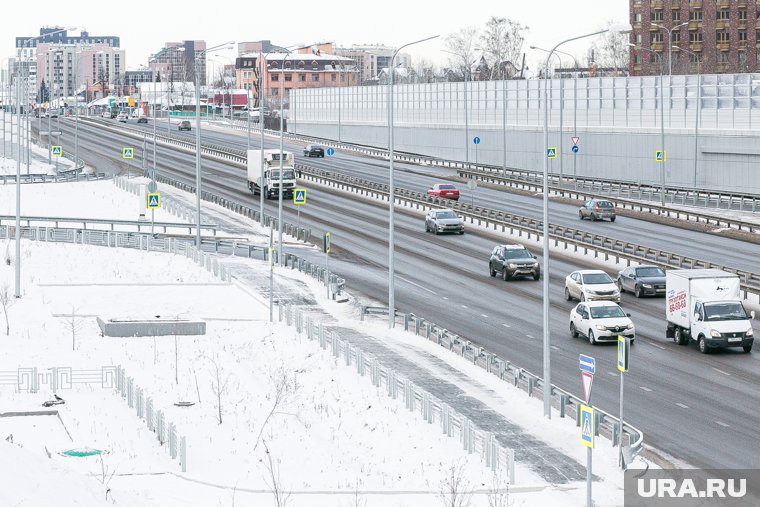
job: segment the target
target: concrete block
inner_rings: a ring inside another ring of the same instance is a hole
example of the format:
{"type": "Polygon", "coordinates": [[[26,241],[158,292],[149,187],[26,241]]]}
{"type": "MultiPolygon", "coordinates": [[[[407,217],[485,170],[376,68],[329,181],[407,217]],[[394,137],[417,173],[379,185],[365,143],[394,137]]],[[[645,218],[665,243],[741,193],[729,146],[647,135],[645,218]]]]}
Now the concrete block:
{"type": "Polygon", "coordinates": [[[103,336],[120,337],[155,336],[186,335],[206,335],[206,323],[199,319],[177,319],[159,316],[145,319],[133,318],[106,318],[96,317],[103,336]]]}

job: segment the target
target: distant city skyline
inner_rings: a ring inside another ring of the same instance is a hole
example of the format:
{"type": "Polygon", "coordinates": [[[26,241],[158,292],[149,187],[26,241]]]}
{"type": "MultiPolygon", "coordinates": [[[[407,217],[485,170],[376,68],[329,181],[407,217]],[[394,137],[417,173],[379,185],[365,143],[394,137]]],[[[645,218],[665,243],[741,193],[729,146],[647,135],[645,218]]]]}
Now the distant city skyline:
{"type": "MultiPolygon", "coordinates": [[[[148,58],[168,41],[203,40],[211,47],[229,41],[241,42],[268,39],[277,45],[312,44],[318,42],[332,42],[338,47],[373,44],[397,47],[412,41],[434,35],[441,37],[406,49],[414,61],[423,58],[437,65],[447,65],[450,55],[443,52],[445,36],[467,26],[482,29],[490,16],[507,17],[529,27],[523,51],[527,53],[526,64],[532,69],[545,58],[540,52],[529,50],[530,46],[549,47],[566,38],[597,30],[609,21],[628,22],[629,16],[627,0],[595,1],[589,0],[536,2],[511,2],[508,10],[503,2],[488,0],[471,2],[458,9],[443,9],[397,0],[389,0],[372,9],[367,6],[357,10],[356,4],[344,0],[319,4],[298,0],[289,3],[289,12],[282,23],[277,22],[280,11],[270,11],[236,0],[224,4],[224,8],[212,15],[192,9],[178,10],[165,4],[136,0],[126,9],[94,8],[79,2],[64,11],[52,0],[39,0],[33,9],[12,4],[6,8],[7,18],[13,20],[0,36],[0,58],[14,57],[15,37],[38,35],[42,26],[76,27],[94,33],[118,36],[126,53],[126,69],[133,70],[147,64],[148,58]],[[258,17],[264,15],[264,23],[243,23],[244,16],[258,17]]],[[[563,46],[564,50],[584,59],[593,39],[563,46]]],[[[220,60],[235,60],[236,48],[215,53],[220,60]]]]}

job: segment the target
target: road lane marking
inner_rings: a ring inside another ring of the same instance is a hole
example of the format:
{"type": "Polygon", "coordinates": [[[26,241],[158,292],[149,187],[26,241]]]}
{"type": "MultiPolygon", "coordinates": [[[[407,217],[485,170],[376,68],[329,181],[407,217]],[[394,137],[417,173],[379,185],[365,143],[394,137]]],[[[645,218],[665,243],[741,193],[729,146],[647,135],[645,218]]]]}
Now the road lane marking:
{"type": "Polygon", "coordinates": [[[484,314],[481,314],[482,317],[487,318],[488,318],[488,315],[484,314]]]}
{"type": "Polygon", "coordinates": [[[469,308],[465,305],[461,305],[462,308],[467,309],[469,308]]]}
{"type": "Polygon", "coordinates": [[[664,350],[667,348],[658,344],[645,342],[645,343],[649,343],[648,344],[658,348],[662,350],[664,350]]]}
{"type": "Polygon", "coordinates": [[[443,297],[444,300],[448,300],[450,298],[446,297],[443,297]]]}
{"type": "Polygon", "coordinates": [[[418,284],[414,282],[402,277],[397,275],[397,279],[398,278],[408,283],[433,294],[436,295],[436,292],[433,291],[428,288],[418,284]]]}
{"type": "Polygon", "coordinates": [[[607,372],[607,373],[612,376],[613,376],[617,377],[618,375],[617,373],[610,371],[607,372]]]}
{"type": "Polygon", "coordinates": [[[551,348],[554,350],[559,350],[559,347],[552,345],[551,344],[551,348]]]}
{"type": "Polygon", "coordinates": [[[721,421],[716,420],[715,422],[720,425],[727,428],[728,426],[729,428],[729,425],[721,421]]]}
{"type": "Polygon", "coordinates": [[[676,403],[676,405],[684,409],[688,409],[690,408],[686,405],[682,403],[676,403]]]}
{"type": "Polygon", "coordinates": [[[644,386],[639,386],[639,388],[647,392],[652,392],[652,389],[648,388],[644,386]]]}
{"type": "Polygon", "coordinates": [[[727,372],[726,372],[714,367],[712,367],[712,369],[726,376],[731,376],[731,374],[727,372]]]}
{"type": "Polygon", "coordinates": [[[526,337],[533,339],[534,339],[534,336],[533,336],[529,334],[527,334],[526,337]]]}
{"type": "Polygon", "coordinates": [[[501,325],[505,326],[504,327],[508,328],[512,327],[508,324],[505,323],[501,325]]]}

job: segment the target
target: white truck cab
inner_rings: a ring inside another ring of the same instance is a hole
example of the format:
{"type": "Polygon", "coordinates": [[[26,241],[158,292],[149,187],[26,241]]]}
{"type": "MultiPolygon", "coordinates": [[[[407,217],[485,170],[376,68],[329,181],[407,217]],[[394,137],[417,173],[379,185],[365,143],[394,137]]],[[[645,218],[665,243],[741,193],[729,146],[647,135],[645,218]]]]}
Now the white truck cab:
{"type": "Polygon", "coordinates": [[[750,352],[753,344],[754,334],[750,319],[755,319],[754,311],[748,315],[741,300],[741,287],[739,277],[735,274],[715,269],[691,269],[687,270],[666,270],[666,297],[667,329],[666,336],[672,338],[680,345],[688,344],[690,339],[696,341],[702,353],[707,353],[713,348],[742,347],[745,352],[750,352]]]}

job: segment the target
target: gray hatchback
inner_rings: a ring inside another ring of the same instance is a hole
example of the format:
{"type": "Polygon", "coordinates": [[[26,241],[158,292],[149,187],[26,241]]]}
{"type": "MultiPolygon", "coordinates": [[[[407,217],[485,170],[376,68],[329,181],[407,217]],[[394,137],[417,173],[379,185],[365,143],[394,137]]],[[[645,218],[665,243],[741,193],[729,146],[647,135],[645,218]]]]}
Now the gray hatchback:
{"type": "Polygon", "coordinates": [[[588,200],[579,210],[579,219],[589,218],[593,221],[599,220],[608,219],[613,223],[616,219],[616,212],[614,204],[610,201],[605,199],[595,199],[588,200]]]}

